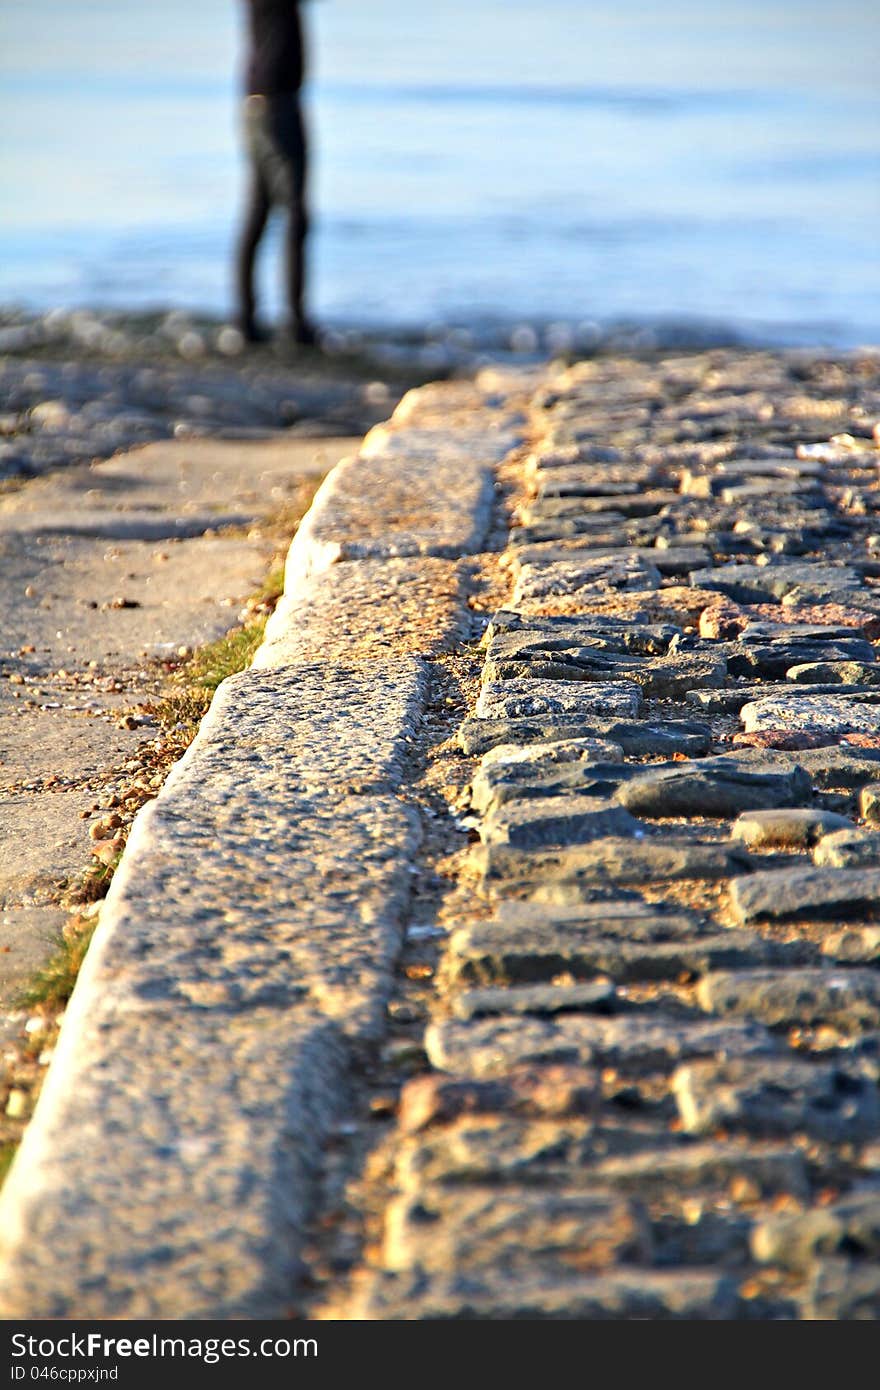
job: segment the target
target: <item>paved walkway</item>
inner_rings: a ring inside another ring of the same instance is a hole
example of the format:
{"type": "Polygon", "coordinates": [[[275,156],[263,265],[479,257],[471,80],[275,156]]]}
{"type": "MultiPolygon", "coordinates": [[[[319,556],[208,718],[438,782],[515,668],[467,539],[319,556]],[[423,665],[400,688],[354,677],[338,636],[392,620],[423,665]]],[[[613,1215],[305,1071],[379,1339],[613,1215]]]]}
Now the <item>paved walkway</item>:
{"type": "Polygon", "coordinates": [[[878,1104],[880,837],[880,697],[874,646],[880,612],[873,513],[877,505],[877,372],[722,354],[646,365],[599,361],[548,379],[532,408],[531,492],[506,551],[514,589],[486,631],[480,699],[458,734],[463,751],[477,758],[471,798],[480,839],[439,964],[436,999],[424,1042],[428,1070],[405,1086],[387,1152],[377,1253],[333,1314],[358,1317],[776,1318],[876,1316],[880,1311],[880,1108],[878,1104]]]}
{"type": "Polygon", "coordinates": [[[67,1019],[45,1092],[0,1205],[5,1315],[275,1316],[286,1308],[320,1318],[874,1318],[880,1311],[880,696],[874,642],[880,632],[877,541],[880,381],[877,360],[714,352],[647,363],[605,359],[557,372],[483,375],[477,384],[423,388],[325,482],[289,556],[287,590],[254,670],[227,683],[192,750],[133,834],[67,1019]],[[431,760],[455,771],[429,808],[422,792],[431,760]],[[441,744],[443,699],[460,711],[455,747],[441,744]],[[494,545],[508,496],[518,503],[509,543],[494,545]],[[433,899],[411,891],[428,866],[436,877],[433,899]]]}

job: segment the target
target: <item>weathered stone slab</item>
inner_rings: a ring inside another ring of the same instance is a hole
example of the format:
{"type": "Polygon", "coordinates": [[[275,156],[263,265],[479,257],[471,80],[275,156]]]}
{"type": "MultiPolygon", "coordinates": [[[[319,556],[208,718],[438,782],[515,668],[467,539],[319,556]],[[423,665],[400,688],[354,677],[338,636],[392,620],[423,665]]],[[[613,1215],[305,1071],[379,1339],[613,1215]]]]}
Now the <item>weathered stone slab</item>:
{"type": "Polygon", "coordinates": [[[534,901],[555,905],[580,902],[596,895],[595,890],[603,885],[641,885],[645,882],[684,879],[721,879],[748,872],[753,868],[753,862],[743,846],[731,842],[701,843],[663,838],[625,839],[610,837],[590,844],[567,849],[540,851],[515,850],[504,846],[490,846],[474,853],[488,886],[502,882],[531,889],[534,901]]]}
{"type": "Polygon", "coordinates": [[[770,1033],[759,1024],[748,1022],[683,1021],[634,1011],[624,1017],[602,1017],[573,1014],[550,1019],[505,1017],[464,1022],[452,1020],[431,1024],[424,1039],[430,1063],[439,1070],[478,1079],[503,1075],[510,1067],[557,1062],[609,1066],[634,1074],[667,1070],[686,1058],[703,1057],[723,1053],[733,1057],[756,1057],[773,1051],[776,1044],[770,1033]]]}
{"type": "Polygon", "coordinates": [[[607,533],[588,533],[571,537],[552,537],[539,540],[532,536],[529,542],[522,541],[513,554],[518,566],[536,567],[572,563],[590,554],[601,557],[609,565],[634,557],[657,570],[661,576],[686,576],[692,570],[706,566],[711,562],[711,553],[703,544],[659,549],[651,546],[629,544],[625,533],[614,536],[607,533]]]}
{"type": "Polygon", "coordinates": [[[611,497],[637,495],[650,477],[651,470],[645,468],[629,470],[618,468],[616,476],[601,469],[580,464],[554,465],[546,470],[543,463],[533,471],[539,499],[546,497],[593,496],[611,497]]]}
{"type": "Polygon", "coordinates": [[[471,785],[471,805],[483,814],[512,800],[551,797],[567,791],[594,796],[607,796],[613,794],[620,782],[633,774],[632,766],[612,760],[623,755],[619,745],[592,739],[576,739],[519,748],[514,745],[500,745],[485,755],[471,785]]]}
{"type": "Polygon", "coordinates": [[[534,641],[547,650],[563,650],[570,646],[583,646],[605,651],[646,655],[664,655],[673,639],[680,635],[680,628],[670,623],[628,620],[601,614],[561,615],[532,615],[520,613],[512,609],[502,609],[493,616],[484,639],[489,654],[508,654],[511,648],[505,646],[502,639],[515,644],[534,641]]]}
{"type": "MultiPolygon", "coordinates": [[[[790,752],[774,749],[771,756],[774,765],[780,767],[800,767],[806,772],[815,786],[821,789],[855,789],[874,779],[880,771],[880,748],[827,746],[790,752]]],[[[762,767],[766,765],[768,754],[764,749],[737,749],[733,757],[744,765],[762,767]]]]}
{"type": "Polygon", "coordinates": [[[423,701],[424,675],[420,661],[406,659],[347,671],[318,664],[238,675],[222,685],[195,743],[134,827],[66,1017],[60,1043],[35,1115],[2,1195],[0,1308],[9,1316],[154,1317],[185,1310],[192,1316],[263,1316],[288,1307],[321,1149],[342,1101],[348,1044],[379,1035],[410,890],[408,870],[419,839],[416,819],[396,797],[423,701]]]}
{"type": "Polygon", "coordinates": [[[641,700],[638,687],[624,680],[611,683],[531,680],[523,679],[488,683],[484,685],[476,707],[477,718],[518,718],[551,714],[575,714],[588,717],[595,716],[633,717],[638,714],[641,700]]]}
{"type": "Polygon", "coordinates": [[[453,1271],[462,1285],[482,1274],[492,1285],[519,1274],[537,1281],[543,1276],[560,1278],[620,1261],[645,1262],[650,1256],[650,1233],[645,1217],[622,1196],[515,1187],[503,1192],[494,1187],[446,1188],[438,1185],[393,1199],[386,1214],[383,1264],[389,1272],[413,1269],[441,1274],[453,1271]]]}
{"type": "Polygon", "coordinates": [[[827,643],[859,643],[862,650],[868,645],[871,649],[871,655],[865,658],[870,661],[874,659],[874,647],[859,636],[860,629],[841,623],[780,623],[763,620],[753,620],[746,623],[738,635],[737,646],[756,645],[763,648],[768,645],[796,643],[818,644],[827,643]]]}
{"type": "Polygon", "coordinates": [[[503,1015],[549,1017],[560,1014],[589,1012],[610,1013],[614,1011],[616,992],[613,986],[606,982],[580,984],[542,984],[509,988],[486,987],[468,990],[455,996],[452,1002],[452,1012],[456,1018],[466,1020],[503,1015]]]}
{"type": "Polygon", "coordinates": [[[582,559],[562,561],[552,565],[522,565],[511,600],[514,607],[545,602],[549,599],[563,595],[598,593],[611,590],[645,590],[658,588],[661,577],[657,567],[636,555],[616,559],[590,554],[582,559]]]}
{"type": "Polygon", "coordinates": [[[358,457],[341,461],[326,478],[293,541],[287,558],[285,590],[293,590],[303,579],[343,560],[419,555],[454,558],[478,551],[488,528],[494,499],[493,468],[516,444],[517,435],[501,416],[489,430],[424,428],[395,432],[384,427],[371,432],[358,457]],[[445,499],[444,507],[435,506],[439,488],[445,499]]]}
{"type": "Polygon", "coordinates": [[[754,1018],[772,1027],[800,1024],[829,1025],[841,1032],[851,1034],[880,1025],[880,972],[852,969],[825,969],[719,971],[708,975],[697,985],[697,999],[704,1011],[724,1016],[738,1016],[754,1018]]]}
{"type": "Polygon", "coordinates": [[[434,1319],[551,1320],[716,1320],[736,1317],[739,1307],[735,1283],[730,1277],[701,1271],[673,1272],[629,1268],[605,1270],[601,1275],[581,1275],[554,1282],[528,1278],[499,1278],[490,1285],[470,1284],[466,1287],[450,1273],[427,1279],[420,1275],[376,1275],[359,1296],[349,1316],[367,1320],[434,1319]]]}
{"type": "Polygon", "coordinates": [[[626,534],[625,530],[628,520],[621,512],[609,510],[596,514],[566,513],[562,515],[536,518],[528,521],[524,521],[510,532],[509,545],[514,553],[521,545],[588,536],[602,540],[605,546],[612,548],[620,543],[626,534]]]}
{"type": "MultiPolygon", "coordinates": [[[[744,684],[721,689],[710,688],[688,692],[686,697],[689,704],[697,705],[707,713],[739,712],[752,702],[777,700],[784,703],[793,710],[806,700],[818,697],[830,697],[835,700],[845,699],[848,703],[870,706],[880,704],[880,692],[870,687],[847,687],[846,694],[842,695],[839,683],[812,685],[802,685],[791,682],[770,683],[764,684],[744,684]]],[[[783,724],[775,727],[787,727],[783,724]]]]}
{"type": "Polygon", "coordinates": [[[765,772],[729,758],[716,758],[654,767],[622,785],[618,792],[619,802],[635,814],[655,818],[691,816],[728,817],[743,811],[797,805],[811,796],[811,785],[807,776],[800,768],[773,770],[772,762],[765,772]]]}
{"type": "Polygon", "coordinates": [[[682,1192],[690,1193],[726,1187],[735,1179],[745,1180],[764,1197],[782,1193],[805,1197],[809,1187],[806,1166],[801,1152],[782,1145],[752,1144],[747,1148],[727,1142],[705,1142],[677,1148],[660,1148],[609,1158],[592,1166],[590,1176],[599,1185],[639,1196],[643,1201],[682,1192]]]}
{"type": "Polygon", "coordinates": [[[805,849],[831,834],[855,830],[853,823],[843,816],[819,809],[780,809],[748,811],[741,814],[731,828],[731,838],[744,842],[750,849],[777,848],[805,849]]]}
{"type": "MultiPolygon", "coordinates": [[[[697,978],[709,972],[798,958],[799,950],[778,946],[752,934],[733,930],[715,931],[690,914],[657,913],[635,904],[610,901],[584,905],[572,908],[547,909],[533,903],[505,905],[498,913],[502,920],[457,930],[449,939],[443,973],[453,982],[490,983],[551,980],[562,974],[585,979],[601,973],[619,983],[654,980],[676,980],[684,974],[697,978]]],[[[810,946],[800,949],[809,956],[815,952],[810,946]]]]}
{"type": "Polygon", "coordinates": [[[416,654],[428,656],[451,648],[467,636],[469,616],[464,597],[465,577],[460,565],[448,560],[422,557],[390,560],[368,559],[331,566],[318,583],[305,583],[283,595],[268,622],[264,639],[252,662],[256,669],[276,668],[304,661],[340,662],[347,665],[359,660],[416,654]]]}
{"type": "Polygon", "coordinates": [[[623,809],[600,797],[569,794],[555,796],[507,801],[491,810],[480,822],[480,834],[484,844],[503,845],[521,849],[531,849],[549,845],[580,845],[609,836],[636,835],[641,829],[640,822],[623,809]]]}
{"type": "Polygon", "coordinates": [[[513,634],[504,634],[490,643],[482,674],[484,683],[526,678],[531,679],[569,681],[590,681],[628,679],[642,664],[639,657],[586,646],[545,646],[533,637],[523,638],[513,634]]]}
{"type": "Polygon", "coordinates": [[[808,919],[828,920],[872,912],[880,903],[880,869],[836,869],[807,867],[756,873],[734,881],[730,888],[732,908],[738,921],[745,923],[763,920],[808,919]]]}
{"type": "Polygon", "coordinates": [[[769,1216],[756,1225],[752,1234],[751,1247],[755,1260],[798,1272],[808,1271],[818,1256],[845,1256],[870,1259],[880,1257],[880,1192],[873,1190],[854,1193],[828,1206],[799,1213],[782,1213],[769,1216]]]}
{"type": "Polygon", "coordinates": [[[832,961],[850,964],[873,964],[880,960],[880,926],[865,926],[854,924],[848,924],[837,931],[833,931],[824,936],[821,947],[822,956],[832,961]]]}
{"type": "Polygon", "coordinates": [[[483,669],[483,682],[490,683],[526,679],[549,681],[634,681],[649,696],[667,698],[682,695],[692,688],[701,685],[716,687],[722,684],[728,673],[723,655],[685,653],[647,659],[574,647],[566,650],[548,651],[531,641],[518,644],[518,649],[508,656],[497,653],[497,644],[493,643],[483,669]]]}
{"type": "Polygon", "coordinates": [[[857,701],[842,695],[798,695],[756,699],[741,708],[741,718],[746,733],[782,728],[812,732],[845,733],[858,732],[880,734],[880,704],[857,701]]]}
{"type": "Polygon", "coordinates": [[[454,1122],[462,1121],[462,1127],[473,1123],[478,1134],[486,1116],[493,1116],[493,1124],[505,1124],[511,1121],[593,1117],[600,1098],[599,1080],[595,1074],[578,1067],[553,1065],[542,1067],[513,1069],[502,1078],[488,1081],[463,1080],[436,1073],[423,1074],[408,1081],[402,1089],[398,1111],[398,1125],[402,1133],[414,1134],[438,1127],[446,1134],[454,1122]]]}
{"type": "MultiPolygon", "coordinates": [[[[751,640],[732,645],[727,649],[727,665],[731,676],[778,678],[785,676],[791,679],[789,673],[793,667],[807,666],[809,670],[816,670],[811,683],[832,683],[836,679],[821,675],[822,666],[828,663],[872,663],[875,659],[874,647],[863,639],[856,637],[833,640],[825,637],[812,641],[801,638],[779,638],[766,644],[751,640]]],[[[805,674],[804,683],[811,682],[805,674]]],[[[856,677],[850,684],[859,683],[856,677]]]]}
{"type": "Polygon", "coordinates": [[[674,1076],[672,1084],[685,1132],[702,1135],[720,1128],[771,1137],[802,1133],[831,1142],[846,1142],[870,1137],[880,1132],[880,1099],[875,1084],[852,1068],[831,1063],[754,1057],[746,1060],[738,1058],[684,1064],[674,1076]]]}
{"type": "Polygon", "coordinates": [[[850,599],[860,583],[860,571],[853,566],[815,563],[791,563],[762,566],[756,565],[725,565],[714,569],[691,572],[690,581],[692,587],[720,592],[740,603],[762,603],[780,600],[792,591],[806,586],[811,590],[821,590],[828,598],[846,590],[850,599]]]}
{"type": "Polygon", "coordinates": [[[661,511],[664,507],[677,504],[680,500],[677,493],[661,489],[639,491],[633,495],[547,497],[541,498],[521,509],[521,519],[526,526],[543,519],[590,514],[607,516],[613,512],[626,517],[648,516],[661,511]]]}
{"type": "Polygon", "coordinates": [[[830,1259],[819,1260],[815,1266],[805,1307],[805,1316],[812,1320],[877,1320],[880,1316],[880,1270],[875,1263],[861,1263],[846,1258],[830,1259]]]}
{"type": "MultiPolygon", "coordinates": [[[[417,1193],[427,1184],[442,1184],[454,1187],[474,1183],[510,1184],[517,1183],[570,1186],[574,1180],[587,1190],[598,1186],[581,1180],[582,1171],[591,1161],[597,1137],[596,1117],[600,1108],[599,1095],[593,1095],[592,1114],[576,1117],[558,1116],[539,1118],[517,1115],[513,1106],[510,1113],[469,1114],[403,1141],[396,1155],[394,1179],[397,1190],[417,1193]]],[[[623,1128],[609,1120],[602,1125],[603,1138],[607,1132],[608,1152],[629,1152],[648,1141],[636,1125],[623,1128]]],[[[440,1077],[448,1085],[497,1088],[506,1085],[508,1079],[478,1082],[456,1081],[440,1077]]]]}
{"type": "Polygon", "coordinates": [[[869,867],[880,865],[880,833],[854,828],[843,830],[839,830],[823,836],[813,850],[813,860],[817,867],[844,868],[854,868],[869,867]]]}
{"type": "Polygon", "coordinates": [[[671,756],[678,752],[688,756],[700,756],[711,747],[711,731],[708,725],[696,720],[635,722],[567,715],[539,715],[528,718],[500,719],[479,718],[466,720],[459,730],[458,742],[467,754],[481,754],[498,745],[524,745],[584,737],[609,740],[630,757],[671,756]]]}
{"type": "Polygon", "coordinates": [[[867,665],[862,662],[847,660],[830,661],[823,660],[797,664],[788,668],[785,674],[788,681],[797,684],[839,684],[843,686],[862,686],[880,683],[880,665],[867,665]]]}

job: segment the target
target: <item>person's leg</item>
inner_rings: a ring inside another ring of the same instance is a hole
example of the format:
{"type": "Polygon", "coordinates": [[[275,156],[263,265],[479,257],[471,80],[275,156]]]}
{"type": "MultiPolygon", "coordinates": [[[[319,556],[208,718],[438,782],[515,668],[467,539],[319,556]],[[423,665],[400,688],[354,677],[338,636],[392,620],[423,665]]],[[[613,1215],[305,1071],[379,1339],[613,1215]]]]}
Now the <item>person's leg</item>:
{"type": "Polygon", "coordinates": [[[246,110],[245,138],[249,161],[249,188],[244,218],[239,237],[236,260],[236,287],[238,310],[238,326],[248,341],[259,341],[263,336],[257,326],[255,314],[255,291],[254,282],[256,253],[271,210],[271,195],[261,168],[259,144],[258,113],[246,110]]]}
{"type": "Polygon", "coordinates": [[[285,172],[287,217],[285,256],[286,290],[290,318],[289,334],[300,345],[312,345],[316,340],[316,334],[305,312],[305,288],[306,278],[305,249],[309,223],[307,201],[308,155],[306,137],[299,98],[286,102],[280,114],[277,129],[278,144],[286,166],[285,172]]]}

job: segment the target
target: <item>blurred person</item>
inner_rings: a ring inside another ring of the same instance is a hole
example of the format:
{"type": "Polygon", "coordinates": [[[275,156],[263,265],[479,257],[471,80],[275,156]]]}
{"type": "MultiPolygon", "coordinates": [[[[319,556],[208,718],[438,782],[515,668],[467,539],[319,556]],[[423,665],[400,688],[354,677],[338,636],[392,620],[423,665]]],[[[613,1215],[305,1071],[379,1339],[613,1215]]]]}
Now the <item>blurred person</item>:
{"type": "Polygon", "coordinates": [[[287,333],[293,342],[304,347],[316,343],[316,333],[305,312],[305,246],[308,224],[306,193],[308,154],[300,97],[306,63],[299,0],[246,0],[248,47],[245,69],[244,140],[248,163],[249,188],[236,256],[238,326],[247,342],[265,342],[267,335],[256,317],[254,278],[257,251],[273,207],[282,208],[286,215],[285,261],[286,295],[289,314],[287,333]]]}

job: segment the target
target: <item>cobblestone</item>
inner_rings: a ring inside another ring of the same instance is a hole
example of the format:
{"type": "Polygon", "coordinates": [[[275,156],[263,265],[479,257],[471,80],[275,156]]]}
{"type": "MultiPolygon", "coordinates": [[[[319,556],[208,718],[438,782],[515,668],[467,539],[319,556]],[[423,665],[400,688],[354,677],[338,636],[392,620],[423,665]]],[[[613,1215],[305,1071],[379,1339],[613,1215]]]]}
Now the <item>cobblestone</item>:
{"type": "Polygon", "coordinates": [[[483,636],[483,691],[458,733],[461,752],[472,760],[471,824],[483,843],[465,856],[424,1043],[430,1069],[403,1088],[399,1136],[386,1141],[392,1175],[382,1245],[357,1274],[346,1317],[877,1317],[880,1313],[878,1186],[880,987],[880,839],[873,827],[879,736],[875,665],[878,602],[865,513],[848,507],[846,486],[876,491],[877,446],[868,428],[880,410],[876,365],[833,364],[834,418],[827,414],[826,365],[819,360],[721,353],[648,363],[597,361],[550,373],[533,399],[526,487],[506,555],[514,590],[483,636]],[[556,1220],[575,1190],[587,1204],[573,1227],[556,1220]],[[615,807],[632,815],[625,833],[602,819],[615,807]],[[856,445],[839,448],[831,431],[853,431],[856,445]],[[526,1247],[506,1253],[514,1229],[526,1247]]]}

